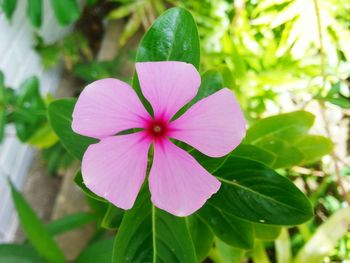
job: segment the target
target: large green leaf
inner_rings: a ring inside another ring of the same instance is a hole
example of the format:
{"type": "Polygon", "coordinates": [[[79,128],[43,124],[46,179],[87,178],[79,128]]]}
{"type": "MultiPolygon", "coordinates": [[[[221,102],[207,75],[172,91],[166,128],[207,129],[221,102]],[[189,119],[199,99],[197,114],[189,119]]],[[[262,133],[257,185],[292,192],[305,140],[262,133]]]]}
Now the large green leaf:
{"type": "Polygon", "coordinates": [[[274,154],[275,155],[275,159],[271,166],[274,168],[279,168],[290,167],[298,164],[302,162],[304,158],[304,156],[302,152],[296,147],[292,145],[291,145],[286,141],[277,138],[271,137],[269,138],[265,138],[261,140],[257,143],[257,146],[261,147],[261,148],[274,154]]]}
{"type": "Polygon", "coordinates": [[[214,238],[214,236],[211,230],[198,216],[194,215],[187,218],[187,222],[189,229],[195,248],[198,262],[202,262],[208,255],[210,251],[213,244],[214,238]]]}
{"type": "Polygon", "coordinates": [[[28,0],[27,11],[27,13],[31,21],[32,25],[36,27],[40,27],[42,22],[42,0],[28,0]]]}
{"type": "Polygon", "coordinates": [[[79,18],[80,14],[79,6],[77,0],[51,0],[51,1],[55,16],[58,22],[62,25],[67,25],[75,21],[79,18]]]}
{"type": "Polygon", "coordinates": [[[256,122],[248,129],[245,141],[247,143],[255,144],[264,139],[268,137],[272,137],[288,141],[290,144],[296,141],[306,134],[311,127],[314,121],[314,117],[311,113],[304,111],[296,111],[289,113],[281,114],[262,119],[256,122]]]}
{"type": "Polygon", "coordinates": [[[43,263],[45,262],[38,254],[34,249],[33,247],[29,245],[9,244],[0,244],[0,262],[7,263],[43,263]]]}
{"type": "Polygon", "coordinates": [[[219,209],[215,207],[208,203],[201,209],[200,209],[198,213],[202,220],[208,224],[217,237],[229,245],[235,247],[243,249],[249,249],[253,248],[254,244],[254,231],[253,224],[226,213],[224,213],[219,209]]]}
{"type": "Polygon", "coordinates": [[[2,10],[5,14],[6,18],[10,21],[16,8],[17,2],[17,0],[3,0],[1,2],[0,0],[2,10]]]}
{"type": "Polygon", "coordinates": [[[339,239],[347,233],[350,225],[350,207],[339,210],[334,214],[316,230],[315,234],[311,238],[303,247],[298,253],[293,263],[319,263],[323,261],[324,257],[328,255],[334,247],[339,239]]]}
{"type": "Polygon", "coordinates": [[[147,187],[143,187],[145,188],[141,191],[133,208],[125,213],[124,218],[118,231],[115,242],[112,262],[117,263],[126,263],[161,262],[174,263],[178,262],[195,263],[197,262],[195,250],[185,219],[174,216],[152,206],[149,193],[147,187]]]}
{"type": "Polygon", "coordinates": [[[297,147],[299,151],[303,153],[304,156],[303,163],[310,163],[314,162],[318,160],[323,156],[330,153],[332,151],[333,147],[333,142],[329,139],[325,137],[316,135],[306,135],[300,141],[296,142],[298,143],[294,146],[297,147]]]}
{"type": "Polygon", "coordinates": [[[273,240],[277,239],[281,232],[281,227],[277,226],[269,225],[258,224],[254,224],[255,236],[257,239],[268,240],[273,240]]]}
{"type": "Polygon", "coordinates": [[[44,224],[40,220],[32,209],[23,197],[15,188],[12,183],[10,183],[12,196],[19,218],[23,231],[25,232],[29,241],[42,257],[53,263],[64,263],[65,261],[64,255],[47,230],[44,224]]]}
{"type": "Polygon", "coordinates": [[[96,139],[91,138],[79,135],[74,132],[71,127],[73,110],[77,99],[60,99],[50,103],[48,109],[48,113],[49,121],[53,129],[68,152],[78,159],[81,160],[85,151],[89,145],[93,143],[97,143],[96,139]]]}
{"type": "Polygon", "coordinates": [[[152,61],[181,61],[193,64],[197,68],[199,67],[200,55],[200,48],[197,28],[194,20],[191,14],[187,10],[180,8],[172,8],[167,11],[154,22],[151,28],[147,31],[142,40],[138,49],[136,59],[137,62],[152,61]]]}
{"type": "Polygon", "coordinates": [[[272,166],[273,162],[274,163],[277,156],[274,154],[260,147],[254,145],[244,144],[240,144],[231,154],[231,155],[239,157],[241,157],[253,160],[258,161],[268,166],[272,166]]]}
{"type": "Polygon", "coordinates": [[[110,263],[112,258],[113,244],[114,239],[112,238],[108,238],[110,239],[101,240],[93,243],[83,250],[76,260],[75,259],[74,263],[110,263]]]}
{"type": "Polygon", "coordinates": [[[239,217],[254,222],[258,223],[282,225],[293,225],[300,224],[310,219],[313,214],[312,208],[310,203],[301,191],[290,181],[286,178],[281,176],[271,169],[261,163],[247,159],[238,157],[230,156],[228,160],[214,173],[222,183],[220,190],[209,200],[209,204],[213,205],[224,213],[239,217]]]}

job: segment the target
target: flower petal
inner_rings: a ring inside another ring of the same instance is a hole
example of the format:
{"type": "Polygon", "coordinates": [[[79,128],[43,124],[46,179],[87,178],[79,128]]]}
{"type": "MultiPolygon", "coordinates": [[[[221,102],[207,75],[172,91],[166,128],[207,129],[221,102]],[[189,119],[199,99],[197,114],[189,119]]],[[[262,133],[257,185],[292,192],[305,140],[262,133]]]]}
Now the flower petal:
{"type": "Polygon", "coordinates": [[[169,141],[170,140],[166,140],[161,143],[155,143],[154,148],[154,159],[149,178],[149,185],[152,196],[152,201],[154,205],[172,214],[179,216],[187,216],[193,213],[203,206],[206,201],[220,188],[220,182],[203,168],[199,164],[192,156],[169,141]]]}
{"type": "Polygon", "coordinates": [[[136,63],[136,69],[142,92],[145,97],[151,104],[154,111],[155,117],[162,117],[169,121],[177,111],[192,99],[194,98],[198,91],[201,82],[199,73],[193,65],[187,63],[175,61],[164,61],[162,62],[152,62],[136,63]]]}
{"type": "Polygon", "coordinates": [[[87,86],[80,95],[74,109],[73,116],[72,129],[77,133],[83,135],[100,139],[105,137],[114,135],[119,132],[133,128],[142,128],[144,123],[143,119],[149,115],[143,106],[134,90],[127,84],[119,80],[110,78],[96,81],[87,86]]]}
{"type": "Polygon", "coordinates": [[[190,109],[177,119],[172,122],[169,129],[172,130],[169,136],[182,141],[194,147],[198,150],[207,155],[213,157],[220,157],[225,155],[232,151],[237,146],[238,146],[244,137],[246,132],[246,125],[244,116],[234,95],[229,89],[225,88],[205,98],[193,105],[190,109]]]}
{"type": "Polygon", "coordinates": [[[142,132],[132,134],[109,137],[101,140],[99,143],[90,145],[84,155],[82,162],[82,174],[85,185],[92,191],[98,195],[106,199],[118,207],[124,209],[128,209],[132,207],[142,184],[145,179],[148,159],[148,153],[150,142],[143,138],[142,132]]]}

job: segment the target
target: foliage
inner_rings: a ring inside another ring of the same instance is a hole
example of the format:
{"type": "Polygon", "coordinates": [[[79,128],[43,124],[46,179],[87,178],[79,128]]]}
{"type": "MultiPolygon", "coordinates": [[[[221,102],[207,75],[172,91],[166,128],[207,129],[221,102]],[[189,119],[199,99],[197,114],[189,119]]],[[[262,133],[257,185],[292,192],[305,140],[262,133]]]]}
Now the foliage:
{"type": "MultiPolygon", "coordinates": [[[[202,71],[202,83],[197,95],[178,115],[195,102],[225,87],[232,88],[241,103],[249,124],[247,135],[242,144],[226,157],[211,159],[190,147],[182,146],[222,182],[221,188],[198,212],[187,218],[176,217],[152,206],[146,182],[133,208],[127,211],[118,208],[92,192],[84,185],[80,171],[73,180],[81,189],[89,201],[93,214],[77,214],[44,227],[15,188],[11,187],[24,231],[32,221],[38,232],[44,233],[42,239],[33,233],[34,227],[27,232],[29,244],[0,246],[6,258],[22,260],[27,257],[37,261],[51,260],[51,255],[43,253],[42,243],[56,247],[50,236],[70,230],[92,221],[96,222],[96,232],[105,232],[116,237],[93,240],[74,262],[134,262],[202,262],[208,258],[215,263],[241,262],[248,258],[255,263],[270,262],[286,263],[321,262],[326,256],[339,261],[349,255],[339,252],[349,249],[346,233],[349,225],[349,208],[344,208],[343,197],[338,195],[337,184],[332,176],[324,172],[321,178],[312,174],[322,169],[322,157],[333,152],[334,145],[330,138],[314,134],[313,126],[316,116],[303,108],[311,101],[327,102],[344,109],[349,109],[349,60],[350,55],[349,6],[340,0],[290,0],[234,1],[234,5],[225,0],[163,1],[159,0],[129,1],[117,1],[120,5],[108,14],[107,19],[123,19],[128,21],[119,40],[123,46],[142,26],[146,31],[138,47],[135,61],[151,61],[176,60],[191,63],[202,71]],[[163,13],[169,4],[182,7],[172,8],[163,13]],[[15,253],[19,248],[23,254],[15,253]]],[[[72,114],[76,98],[49,100],[40,96],[38,80],[34,78],[25,81],[17,92],[5,87],[4,77],[0,74],[0,138],[3,138],[5,123],[15,123],[18,137],[24,141],[46,149],[49,167],[54,171],[60,164],[69,165],[72,156],[79,161],[89,145],[98,141],[74,133],[71,128],[72,114]]],[[[110,76],[116,76],[124,58],[119,56],[109,61],[94,61],[85,36],[74,33],[55,43],[48,45],[38,38],[36,49],[41,56],[45,67],[51,67],[63,58],[69,71],[87,82],[110,76]]],[[[33,23],[40,26],[36,5],[41,1],[33,1],[28,11],[33,23]]],[[[73,7],[73,12],[59,17],[67,25],[79,15],[73,7]]],[[[136,74],[131,84],[147,106],[147,101],[142,96],[136,74]]],[[[5,13],[10,18],[15,7],[4,1],[7,9],[5,13]]],[[[57,263],[63,257],[54,247],[57,263]]],[[[58,11],[61,3],[51,1],[58,11]]]]}
{"type": "MultiPolygon", "coordinates": [[[[81,13],[78,0],[51,0],[51,6],[55,15],[55,17],[58,23],[63,26],[68,25],[76,21],[79,17],[81,13]]],[[[37,28],[40,28],[42,24],[43,15],[43,8],[44,0],[27,0],[27,6],[26,8],[27,12],[27,16],[33,26],[37,28]]],[[[17,0],[2,0],[0,7],[5,14],[7,19],[11,20],[17,6],[17,0]]],[[[90,4],[95,4],[95,1],[86,1],[90,4]]]]}

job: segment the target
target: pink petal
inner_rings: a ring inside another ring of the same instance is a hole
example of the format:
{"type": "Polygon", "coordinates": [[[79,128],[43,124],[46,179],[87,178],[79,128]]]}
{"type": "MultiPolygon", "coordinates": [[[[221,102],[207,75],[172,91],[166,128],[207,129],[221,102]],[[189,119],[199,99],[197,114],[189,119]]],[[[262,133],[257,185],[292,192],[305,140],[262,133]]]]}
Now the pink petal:
{"type": "Polygon", "coordinates": [[[90,145],[84,155],[82,162],[82,174],[85,185],[92,191],[98,195],[106,199],[118,207],[124,209],[130,209],[133,205],[142,184],[145,178],[148,159],[148,153],[150,142],[143,139],[142,133],[134,133],[134,134],[115,136],[103,139],[97,144],[90,145]]]}
{"type": "Polygon", "coordinates": [[[197,162],[192,156],[172,143],[168,140],[165,140],[161,143],[155,143],[153,164],[150,172],[149,181],[149,185],[152,196],[152,201],[154,205],[172,214],[179,216],[187,216],[193,213],[203,206],[206,201],[220,188],[220,182],[203,168],[197,162]]]}
{"type": "Polygon", "coordinates": [[[105,137],[114,135],[119,132],[133,128],[142,128],[144,123],[143,119],[149,115],[141,103],[135,91],[127,84],[119,80],[110,78],[96,81],[87,86],[80,95],[74,109],[73,116],[72,129],[77,133],[83,135],[100,139],[105,137]]]}
{"type": "Polygon", "coordinates": [[[220,157],[225,155],[232,151],[237,146],[238,146],[244,137],[246,132],[246,125],[244,116],[234,95],[229,89],[225,88],[205,98],[193,105],[190,109],[177,119],[170,124],[170,130],[172,130],[170,137],[180,140],[194,147],[206,155],[213,157],[220,157]]]}
{"type": "Polygon", "coordinates": [[[154,111],[155,117],[162,117],[169,121],[176,112],[192,99],[194,98],[198,91],[201,82],[199,73],[193,65],[187,63],[175,61],[164,61],[162,62],[152,62],[136,63],[136,69],[141,88],[144,96],[151,104],[154,111]]]}

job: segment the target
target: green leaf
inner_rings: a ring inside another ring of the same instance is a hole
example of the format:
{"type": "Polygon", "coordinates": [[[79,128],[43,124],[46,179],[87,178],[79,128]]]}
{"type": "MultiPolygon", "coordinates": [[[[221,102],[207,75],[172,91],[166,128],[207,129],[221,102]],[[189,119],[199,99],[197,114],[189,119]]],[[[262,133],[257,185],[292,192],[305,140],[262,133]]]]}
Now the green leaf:
{"type": "Polygon", "coordinates": [[[46,259],[50,262],[55,263],[61,263],[65,262],[64,256],[62,252],[54,241],[44,225],[40,220],[32,209],[23,197],[15,188],[11,182],[9,182],[10,184],[12,196],[19,218],[23,231],[25,232],[28,239],[35,249],[46,259]]]}
{"type": "Polygon", "coordinates": [[[51,0],[51,2],[54,12],[56,18],[59,23],[64,26],[74,22],[79,18],[80,14],[79,6],[76,0],[51,0]]]}
{"type": "Polygon", "coordinates": [[[306,135],[299,141],[295,144],[295,148],[296,146],[300,152],[304,155],[303,163],[311,163],[317,161],[322,157],[327,154],[331,153],[333,149],[333,142],[329,139],[325,137],[316,135],[306,135]]]}
{"type": "Polygon", "coordinates": [[[14,113],[16,132],[19,139],[24,142],[28,141],[33,135],[41,125],[46,122],[46,106],[41,96],[39,89],[39,81],[37,77],[31,77],[22,82],[17,92],[17,98],[14,113]]]}
{"type": "Polygon", "coordinates": [[[293,263],[318,263],[323,261],[324,257],[328,255],[332,250],[340,238],[342,238],[348,231],[350,224],[350,208],[348,207],[337,211],[336,213],[331,216],[328,220],[318,227],[316,231],[306,244],[299,251],[293,263]]]}
{"type": "Polygon", "coordinates": [[[29,17],[31,21],[32,25],[39,28],[41,26],[42,22],[42,0],[28,0],[27,10],[27,14],[29,17]]]}
{"type": "Polygon", "coordinates": [[[269,225],[258,224],[254,224],[255,236],[257,239],[268,240],[273,240],[277,239],[281,232],[281,227],[277,226],[269,225]]]}
{"type": "Polygon", "coordinates": [[[245,256],[245,251],[241,249],[240,249],[230,246],[216,238],[215,242],[215,246],[211,252],[210,257],[215,263],[239,263],[243,262],[244,254],[245,256]]]}
{"type": "Polygon", "coordinates": [[[2,0],[1,5],[1,7],[5,15],[8,20],[11,20],[12,17],[17,5],[17,0],[2,0]]]}
{"type": "Polygon", "coordinates": [[[230,155],[230,154],[227,155],[223,157],[215,158],[209,157],[205,155],[197,150],[193,148],[190,150],[190,154],[196,159],[196,161],[200,163],[208,172],[213,173],[223,165],[230,155]]]}
{"type": "Polygon", "coordinates": [[[191,14],[187,10],[180,8],[172,8],[168,10],[155,21],[150,29],[146,32],[137,51],[136,62],[155,61],[181,61],[193,64],[197,68],[199,67],[200,53],[200,46],[197,28],[194,20],[191,14]]]}
{"type": "Polygon", "coordinates": [[[290,263],[291,261],[292,255],[290,238],[289,237],[288,229],[286,228],[282,228],[282,230],[278,238],[278,239],[275,240],[275,244],[276,256],[277,263],[290,263]]]}
{"type": "Polygon", "coordinates": [[[0,244],[0,262],[9,263],[45,263],[45,262],[38,254],[34,249],[33,247],[29,245],[9,244],[0,244]]]}
{"type": "Polygon", "coordinates": [[[57,235],[75,229],[92,222],[96,220],[96,216],[93,214],[86,212],[82,212],[80,213],[72,214],[56,220],[52,222],[47,225],[47,229],[51,235],[57,235]]]}
{"type": "Polygon", "coordinates": [[[305,111],[297,111],[289,113],[281,114],[262,119],[256,122],[248,129],[247,134],[245,139],[245,143],[255,144],[264,139],[268,137],[271,137],[287,141],[290,143],[296,142],[299,139],[306,134],[313,124],[314,120],[314,116],[310,113],[305,111]]]}
{"type": "Polygon", "coordinates": [[[198,262],[200,262],[204,261],[207,256],[208,256],[210,251],[213,244],[214,236],[211,230],[198,216],[194,215],[187,218],[188,227],[195,247],[198,262]]]}
{"type": "Polygon", "coordinates": [[[87,4],[87,5],[92,6],[96,4],[98,0],[86,0],[87,4]]]}
{"type": "Polygon", "coordinates": [[[275,162],[276,156],[272,153],[263,149],[263,148],[254,145],[244,144],[240,144],[231,154],[231,155],[244,158],[249,159],[256,161],[258,161],[268,166],[273,166],[271,165],[275,162]]]}
{"type": "Polygon", "coordinates": [[[40,149],[46,149],[52,146],[58,142],[58,138],[56,134],[54,132],[51,127],[48,123],[45,123],[42,127],[37,129],[37,130],[31,137],[28,142],[30,144],[40,149]]]}
{"type": "Polygon", "coordinates": [[[177,262],[196,263],[197,261],[193,244],[186,222],[184,218],[174,216],[152,206],[147,187],[145,187],[140,193],[132,209],[126,212],[123,220],[117,234],[114,246],[113,257],[112,263],[122,263],[165,262],[170,263],[177,262]]]}
{"type": "Polygon", "coordinates": [[[286,178],[281,176],[271,169],[261,163],[247,159],[238,157],[230,156],[221,168],[214,173],[222,183],[220,190],[207,202],[224,213],[257,223],[280,225],[293,225],[300,224],[310,219],[313,215],[311,204],[301,191],[290,181],[286,178]]]}
{"type": "Polygon", "coordinates": [[[276,138],[271,137],[269,138],[265,138],[261,140],[257,143],[258,146],[274,154],[276,158],[275,159],[272,165],[273,168],[280,168],[291,167],[300,163],[303,161],[304,157],[303,153],[296,147],[283,140],[276,138]]]}
{"type": "Polygon", "coordinates": [[[122,221],[124,214],[124,210],[113,205],[114,204],[109,203],[108,206],[108,208],[103,218],[101,223],[101,227],[108,229],[118,229],[122,221]]]}
{"type": "Polygon", "coordinates": [[[255,246],[253,251],[252,252],[252,258],[253,262],[266,263],[271,263],[271,261],[270,261],[264,246],[264,243],[261,241],[257,240],[255,243],[255,246]]]}
{"type": "Polygon", "coordinates": [[[74,179],[74,181],[81,189],[86,195],[92,198],[101,202],[108,202],[105,199],[97,195],[89,189],[88,189],[84,183],[81,171],[79,170],[76,175],[74,179]]]}
{"type": "Polygon", "coordinates": [[[85,248],[74,262],[75,263],[107,263],[111,262],[112,259],[112,255],[114,238],[108,238],[110,239],[101,240],[94,243],[85,248]]]}
{"type": "Polygon", "coordinates": [[[81,160],[85,151],[90,144],[97,143],[98,140],[91,138],[79,135],[74,132],[71,127],[73,110],[77,99],[60,99],[56,100],[49,104],[48,113],[49,121],[53,129],[68,152],[78,159],[81,160]]]}
{"type": "Polygon", "coordinates": [[[229,245],[235,247],[243,249],[251,249],[254,245],[254,231],[253,224],[226,213],[208,203],[202,208],[198,212],[198,214],[201,218],[212,230],[217,237],[229,245]]]}

